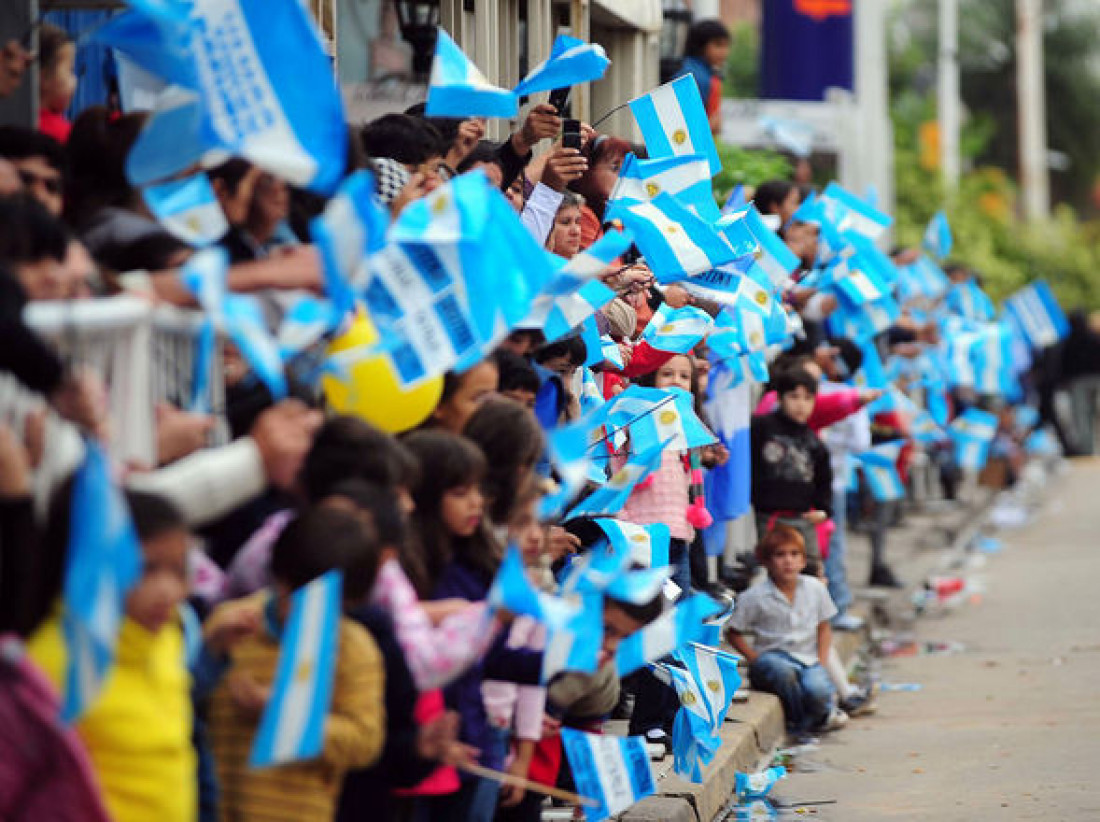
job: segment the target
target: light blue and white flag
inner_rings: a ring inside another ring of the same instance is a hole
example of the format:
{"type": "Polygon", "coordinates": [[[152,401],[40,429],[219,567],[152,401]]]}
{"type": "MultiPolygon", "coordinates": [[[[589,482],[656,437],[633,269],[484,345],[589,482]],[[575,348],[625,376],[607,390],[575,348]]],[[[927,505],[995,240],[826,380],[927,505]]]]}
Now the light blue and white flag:
{"type": "Polygon", "coordinates": [[[676,199],[667,193],[662,193],[647,202],[618,201],[609,205],[608,218],[618,217],[633,234],[636,243],[659,282],[664,283],[677,282],[733,261],[738,256],[729,243],[713,226],[690,211],[676,199]]]}
{"type": "Polygon", "coordinates": [[[834,181],[829,183],[818,200],[825,206],[827,214],[839,232],[851,231],[873,241],[879,239],[893,223],[893,218],[876,208],[864,199],[848,191],[834,181]]]}
{"type": "Polygon", "coordinates": [[[767,226],[756,207],[752,206],[745,212],[744,221],[754,236],[760,247],[760,253],[756,263],[763,269],[774,286],[778,288],[784,287],[790,281],[790,275],[801,266],[799,259],[773,230],[767,226]]]}
{"type": "Polygon", "coordinates": [[[745,187],[740,183],[734,186],[721,210],[721,215],[727,215],[744,210],[748,204],[745,194],[745,187]]]}
{"type": "Polygon", "coordinates": [[[689,74],[661,86],[649,93],[630,101],[629,105],[641,132],[650,157],[655,158],[699,154],[707,157],[712,177],[721,171],[721,165],[703,101],[694,78],[689,74]]]}
{"type": "Polygon", "coordinates": [[[710,724],[711,733],[717,734],[721,728],[732,702],[733,695],[741,685],[741,678],[738,672],[738,659],[736,655],[697,643],[690,643],[676,650],[674,655],[685,667],[697,684],[710,724]]]}
{"type": "Polygon", "coordinates": [[[709,314],[699,308],[689,305],[676,309],[671,308],[668,303],[662,303],[642,332],[641,339],[657,350],[679,354],[685,354],[691,351],[705,336],[713,326],[713,322],[709,314]]]}
{"type": "Polygon", "coordinates": [[[603,47],[597,43],[587,43],[577,38],[561,34],[555,39],[548,59],[533,69],[514,89],[515,96],[521,97],[537,92],[572,86],[601,79],[611,63],[603,47]]]}
{"type": "Polygon", "coordinates": [[[257,377],[263,382],[276,400],[281,399],[287,395],[287,384],[279,345],[268,329],[262,309],[257,299],[250,295],[227,292],[228,256],[223,248],[213,247],[196,252],[187,262],[180,273],[181,282],[195,297],[212,322],[221,324],[237,346],[257,377]]]}
{"type": "Polygon", "coordinates": [[[991,321],[996,315],[996,310],[991,299],[984,291],[975,279],[971,278],[961,283],[956,283],[949,288],[945,298],[945,306],[951,311],[965,319],[981,322],[991,321]]]}
{"type": "Polygon", "coordinates": [[[640,160],[632,153],[628,153],[624,159],[620,173],[609,201],[622,200],[647,201],[662,193],[670,194],[707,222],[715,222],[721,216],[713,197],[710,168],[707,158],[701,155],[687,155],[646,160],[640,160]]]}
{"type": "Polygon", "coordinates": [[[662,402],[650,412],[628,423],[633,447],[638,450],[644,450],[661,443],[667,448],[676,451],[683,451],[714,444],[718,440],[695,413],[693,395],[679,388],[655,389],[664,392],[672,402],[662,402]]]}
{"type": "Polygon", "coordinates": [[[711,726],[711,721],[702,684],[688,671],[673,665],[660,665],[656,667],[658,677],[663,673],[668,676],[677,694],[680,704],[673,721],[672,736],[673,768],[677,776],[699,785],[703,780],[703,768],[712,762],[721,742],[711,726]]]}
{"type": "Polygon", "coordinates": [[[279,655],[271,695],[260,719],[249,758],[249,767],[260,768],[317,758],[323,751],[326,721],[330,707],[339,649],[339,625],[341,617],[343,576],[340,570],[331,570],[291,594],[289,613],[281,634],[279,655]]]}
{"type": "Polygon", "coordinates": [[[462,51],[446,31],[439,27],[429,84],[425,115],[429,117],[452,117],[465,119],[471,117],[514,118],[518,112],[518,95],[514,92],[491,84],[484,75],[462,51]]]}
{"type": "Polygon", "coordinates": [[[490,607],[496,610],[504,609],[516,615],[526,615],[546,625],[552,630],[565,629],[576,613],[578,605],[534,588],[527,576],[519,550],[513,544],[507,550],[487,597],[490,607]]]}
{"type": "Polygon", "coordinates": [[[604,363],[617,370],[621,370],[625,367],[621,349],[616,341],[608,335],[600,335],[599,340],[600,344],[599,359],[599,363],[604,363]]]}
{"type": "Polygon", "coordinates": [[[603,487],[597,489],[572,509],[565,518],[570,519],[583,516],[593,517],[614,515],[620,511],[636,485],[660,466],[665,443],[659,443],[646,451],[633,456],[619,469],[615,472],[603,487]]]}
{"type": "Polygon", "coordinates": [[[563,628],[549,627],[542,663],[541,682],[546,683],[559,673],[566,670],[590,673],[597,671],[604,636],[603,615],[603,596],[599,593],[588,592],[579,594],[579,605],[563,628]]]}
{"type": "Polygon", "coordinates": [[[328,333],[339,325],[341,315],[336,311],[332,302],[307,295],[303,295],[297,298],[284,313],[276,335],[276,339],[281,357],[285,361],[317,344],[328,333]]]}
{"type": "Polygon", "coordinates": [[[896,457],[882,450],[881,446],[860,453],[856,455],[874,499],[879,502],[885,502],[894,501],[905,497],[906,490],[897,469],[896,462],[896,457]]]}
{"type": "Polygon", "coordinates": [[[337,193],[327,204],[323,213],[310,222],[310,234],[321,255],[325,280],[326,293],[341,316],[353,309],[358,295],[366,287],[368,275],[365,259],[384,246],[390,220],[388,214],[376,198],[373,174],[367,171],[358,171],[345,180],[337,193]]]}
{"type": "Polygon", "coordinates": [[[846,275],[840,276],[835,280],[835,285],[840,294],[854,306],[861,306],[867,303],[872,303],[889,296],[889,289],[873,272],[850,268],[846,266],[847,271],[846,275]]]}
{"type": "Polygon", "coordinates": [[[141,547],[123,494],[113,482],[108,456],[97,442],[86,440],[84,461],[74,476],[69,516],[70,521],[63,589],[62,629],[67,651],[61,702],[61,719],[70,724],[79,719],[93,704],[114,664],[118,635],[124,614],[126,593],[139,580],[143,563],[141,547]]]}
{"type": "Polygon", "coordinates": [[[166,230],[182,241],[194,246],[207,246],[220,240],[229,231],[229,225],[206,174],[200,172],[186,178],[148,187],[142,191],[143,198],[150,211],[166,230]]]}
{"type": "Polygon", "coordinates": [[[562,296],[574,292],[587,282],[596,278],[607,270],[610,265],[627,251],[633,243],[633,236],[628,232],[610,230],[605,233],[601,238],[566,262],[556,273],[544,291],[546,295],[562,296]]]}
{"type": "Polygon", "coordinates": [[[1046,281],[1038,280],[1015,293],[1006,300],[1006,310],[1016,321],[1028,341],[1034,349],[1040,350],[1056,343],[1069,333],[1069,322],[1046,281]]]}
{"type": "Polygon", "coordinates": [[[746,219],[746,212],[738,212],[732,214],[722,215],[714,222],[714,226],[729,244],[738,258],[745,258],[745,265],[747,266],[749,255],[753,255],[760,247],[758,242],[746,219]]]}
{"type": "Polygon", "coordinates": [[[938,211],[931,219],[927,225],[923,236],[922,243],[923,248],[941,260],[949,257],[953,243],[953,237],[947,217],[943,211],[938,211]]]}
{"type": "Polygon", "coordinates": [[[615,297],[615,293],[601,281],[593,279],[585,283],[574,292],[559,296],[541,295],[534,300],[531,312],[521,324],[522,327],[540,328],[549,343],[567,335],[590,319],[598,311],[612,301],[615,297]]]}
{"type": "Polygon", "coordinates": [[[618,675],[623,677],[691,642],[699,641],[705,632],[703,622],[720,611],[721,607],[711,598],[703,594],[690,594],[647,626],[623,639],[617,650],[615,659],[618,675]]]}
{"type": "Polygon", "coordinates": [[[948,432],[953,439],[956,463],[962,468],[975,471],[983,469],[988,459],[989,448],[997,429],[997,418],[994,414],[975,408],[969,408],[953,421],[948,428],[948,432]]]}
{"type": "Polygon", "coordinates": [[[340,94],[332,74],[331,61],[306,7],[298,0],[202,0],[192,3],[141,0],[97,30],[92,39],[120,51],[143,68],[179,87],[155,114],[128,157],[127,175],[138,186],[170,177],[199,161],[213,165],[228,156],[239,156],[291,183],[324,193],[332,192],[344,174],[348,133],[340,94]]]}
{"type": "Polygon", "coordinates": [[[621,813],[642,799],[656,792],[656,784],[650,765],[644,737],[619,737],[610,735],[592,734],[564,727],[561,732],[564,749],[572,770],[578,793],[597,802],[597,807],[585,809],[585,818],[591,822],[598,822],[621,813]]]}
{"type": "Polygon", "coordinates": [[[633,563],[648,568],[661,568],[669,565],[669,556],[670,534],[668,526],[662,523],[639,525],[621,520],[602,518],[594,520],[608,539],[609,547],[618,558],[625,557],[625,564],[633,563]]]}

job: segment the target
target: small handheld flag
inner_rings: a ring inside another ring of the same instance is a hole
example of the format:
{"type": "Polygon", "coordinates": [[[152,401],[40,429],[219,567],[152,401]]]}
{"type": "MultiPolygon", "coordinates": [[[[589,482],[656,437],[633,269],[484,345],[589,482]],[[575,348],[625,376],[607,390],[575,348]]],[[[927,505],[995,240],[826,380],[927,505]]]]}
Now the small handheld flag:
{"type": "Polygon", "coordinates": [[[697,154],[707,157],[712,177],[721,171],[721,165],[705,108],[695,79],[690,75],[685,75],[629,102],[629,104],[651,158],[659,158],[697,154]]]}
{"type": "Polygon", "coordinates": [[[1037,280],[1006,299],[1006,309],[1022,330],[1028,341],[1034,349],[1038,350],[1055,344],[1069,333],[1069,322],[1045,280],[1037,280]]]}
{"type": "Polygon", "coordinates": [[[619,676],[626,676],[649,663],[669,654],[687,643],[700,640],[704,632],[703,622],[722,609],[712,598],[702,594],[690,594],[674,608],[664,613],[653,622],[625,638],[618,647],[615,659],[619,676]]]}
{"type": "Polygon", "coordinates": [[[661,193],[671,194],[700,217],[709,222],[714,222],[721,216],[714,199],[711,186],[711,176],[707,158],[701,155],[687,155],[640,161],[633,153],[628,153],[624,159],[618,180],[609,200],[626,200],[647,201],[661,193]]]}
{"type": "Polygon", "coordinates": [[[148,187],[142,191],[143,197],[150,211],[167,230],[179,239],[193,246],[206,246],[218,241],[229,231],[229,224],[218,202],[208,177],[202,172],[183,179],[148,187]]]}
{"type": "Polygon", "coordinates": [[[270,698],[261,717],[250,755],[249,767],[258,768],[317,758],[323,750],[325,722],[330,706],[338,652],[338,641],[342,594],[342,572],[334,569],[291,594],[290,612],[282,632],[278,662],[270,698]]]}
{"type": "Polygon", "coordinates": [[[599,806],[585,812],[589,822],[598,822],[620,813],[647,796],[656,793],[656,784],[650,766],[644,737],[620,737],[592,734],[564,727],[561,732],[563,745],[570,764],[579,793],[598,802],[599,806]]]}
{"type": "Polygon", "coordinates": [[[942,260],[949,256],[953,245],[953,237],[947,217],[943,211],[938,211],[931,219],[927,225],[922,240],[922,246],[936,257],[942,260]]]}
{"type": "Polygon", "coordinates": [[[435,55],[433,60],[425,112],[427,117],[453,117],[462,118],[477,117],[510,118],[515,117],[518,111],[518,98],[515,92],[492,85],[481,72],[466,56],[446,31],[440,28],[438,32],[435,55]]]}
{"type": "Polygon", "coordinates": [[[587,43],[577,38],[566,35],[558,35],[553,44],[549,58],[531,71],[514,89],[515,96],[521,97],[537,92],[572,86],[602,78],[610,63],[605,51],[601,45],[587,43]]]}
{"type": "Polygon", "coordinates": [[[80,718],[93,703],[113,665],[119,630],[124,613],[126,594],[140,577],[143,559],[140,544],[123,495],[112,481],[108,457],[98,444],[90,440],[85,443],[85,460],[74,476],[70,514],[70,530],[63,587],[64,599],[62,625],[67,651],[61,710],[61,719],[69,724],[80,718]]]}
{"type": "Polygon", "coordinates": [[[598,489],[575,506],[567,515],[567,519],[584,516],[605,516],[615,514],[623,507],[637,483],[646,477],[660,465],[664,443],[659,443],[648,450],[633,457],[609,479],[605,486],[598,489]]]}
{"type": "Polygon", "coordinates": [[[684,306],[678,309],[671,308],[668,303],[662,303],[643,330],[641,338],[656,350],[680,354],[684,354],[692,350],[703,338],[713,325],[711,317],[705,311],[693,306],[684,306]]]}

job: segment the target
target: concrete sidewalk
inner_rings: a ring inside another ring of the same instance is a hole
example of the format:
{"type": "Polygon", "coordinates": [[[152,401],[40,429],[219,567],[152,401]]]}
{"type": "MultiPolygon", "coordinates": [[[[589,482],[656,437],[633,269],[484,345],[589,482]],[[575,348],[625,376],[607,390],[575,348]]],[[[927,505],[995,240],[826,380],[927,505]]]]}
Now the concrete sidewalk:
{"type": "MultiPolygon", "coordinates": [[[[902,523],[889,531],[886,559],[906,586],[894,591],[864,588],[870,561],[869,537],[851,530],[847,535],[847,559],[849,576],[857,599],[850,612],[864,618],[868,626],[858,632],[834,632],[834,642],[847,665],[869,641],[869,625],[887,623],[894,627],[910,613],[912,592],[921,586],[929,574],[946,572],[961,559],[966,546],[981,527],[994,496],[987,489],[976,489],[965,505],[931,504],[923,510],[907,512],[902,523]]],[[[785,738],[783,712],[777,697],[753,690],[747,703],[732,705],[721,733],[722,744],[713,762],[705,770],[702,784],[689,783],[673,775],[671,756],[653,765],[659,793],[632,806],[619,817],[624,822],[711,822],[729,806],[737,771],[750,772],[765,766],[785,738]]]]}

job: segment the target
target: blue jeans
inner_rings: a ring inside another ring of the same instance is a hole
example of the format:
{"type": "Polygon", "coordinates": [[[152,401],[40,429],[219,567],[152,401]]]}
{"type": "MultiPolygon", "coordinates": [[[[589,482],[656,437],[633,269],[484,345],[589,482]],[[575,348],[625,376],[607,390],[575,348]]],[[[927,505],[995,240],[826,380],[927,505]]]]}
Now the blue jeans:
{"type": "Polygon", "coordinates": [[[788,728],[795,732],[812,731],[823,724],[832,710],[836,696],[834,688],[825,669],[820,664],[804,665],[785,651],[773,650],[762,653],[749,667],[749,676],[753,688],[775,694],[782,702],[788,728]]]}
{"type": "Polygon", "coordinates": [[[847,493],[845,489],[834,489],[833,510],[832,518],[835,526],[829,545],[829,554],[824,563],[829,592],[839,613],[843,614],[851,604],[853,598],[848,584],[846,562],[846,543],[847,493]]]}

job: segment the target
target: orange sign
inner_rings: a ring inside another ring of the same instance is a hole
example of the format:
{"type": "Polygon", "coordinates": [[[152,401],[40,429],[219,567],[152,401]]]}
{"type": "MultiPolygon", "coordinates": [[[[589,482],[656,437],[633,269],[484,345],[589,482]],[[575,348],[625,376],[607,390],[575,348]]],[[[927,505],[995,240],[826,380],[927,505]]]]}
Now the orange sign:
{"type": "Polygon", "coordinates": [[[794,0],[794,12],[808,16],[817,21],[822,21],[831,16],[849,16],[852,12],[852,0],[794,0]]]}

